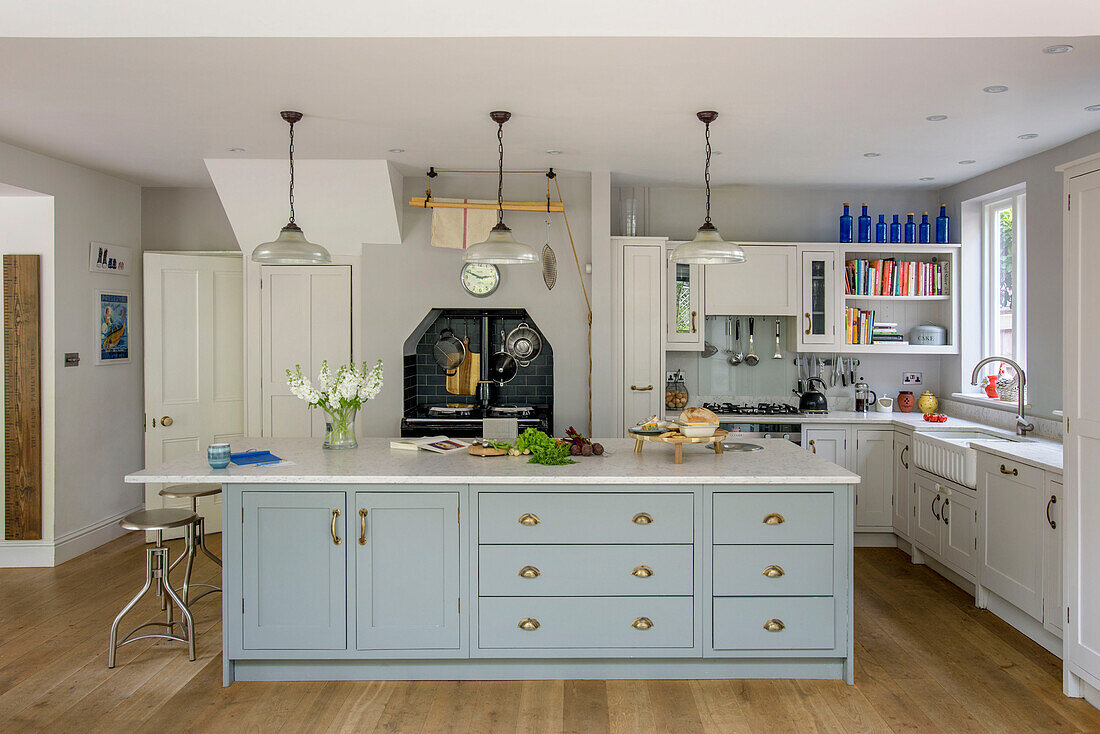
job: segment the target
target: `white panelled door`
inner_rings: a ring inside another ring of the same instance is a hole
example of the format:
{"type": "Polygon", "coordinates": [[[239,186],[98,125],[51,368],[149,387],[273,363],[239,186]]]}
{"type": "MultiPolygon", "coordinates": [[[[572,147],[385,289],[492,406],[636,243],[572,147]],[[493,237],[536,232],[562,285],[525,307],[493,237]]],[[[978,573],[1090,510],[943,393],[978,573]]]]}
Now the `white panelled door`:
{"type": "Polygon", "coordinates": [[[263,407],[263,435],[274,437],[324,437],[324,413],[318,410],[309,411],[304,403],[292,394],[287,385],[285,371],[300,364],[303,374],[315,381],[323,359],[334,369],[352,360],[352,302],[351,265],[328,266],[261,266],[261,356],[263,407]]]}
{"type": "MultiPolygon", "coordinates": [[[[194,451],[204,450],[212,442],[234,442],[244,435],[244,390],[243,279],[241,255],[199,255],[148,253],[143,256],[145,317],[144,328],[145,421],[145,466],[152,466],[194,451]]],[[[221,531],[221,496],[201,499],[198,510],[207,518],[207,532],[221,531]]],[[[146,508],[190,505],[184,500],[163,500],[158,493],[163,485],[147,484],[146,489],[146,508]]]]}
{"type": "Polygon", "coordinates": [[[1085,679],[1095,687],[1100,686],[1100,534],[1096,531],[1100,526],[1100,393],[1095,389],[1093,373],[1100,362],[1100,347],[1095,316],[1100,306],[1100,292],[1095,282],[1100,269],[1100,169],[1069,179],[1067,187],[1069,196],[1063,227],[1065,239],[1063,253],[1064,281],[1064,408],[1066,424],[1065,449],[1065,599],[1069,617],[1064,637],[1066,662],[1070,672],[1085,679]]]}

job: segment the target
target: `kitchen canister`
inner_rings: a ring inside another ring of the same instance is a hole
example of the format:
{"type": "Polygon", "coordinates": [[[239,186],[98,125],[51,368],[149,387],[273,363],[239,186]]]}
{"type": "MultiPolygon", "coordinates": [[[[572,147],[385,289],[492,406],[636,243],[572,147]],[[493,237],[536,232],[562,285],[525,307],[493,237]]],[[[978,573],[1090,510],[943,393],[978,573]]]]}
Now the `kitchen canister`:
{"type": "Polygon", "coordinates": [[[877,412],[889,413],[893,411],[893,398],[887,396],[879,397],[876,403],[876,408],[877,412]]]}
{"type": "Polygon", "coordinates": [[[927,414],[935,413],[939,405],[938,400],[935,395],[928,390],[925,390],[920,397],[918,401],[918,407],[922,413],[927,414]]]}
{"type": "Polygon", "coordinates": [[[215,469],[224,469],[229,465],[231,457],[230,443],[215,443],[209,445],[207,452],[209,465],[215,469]]]}
{"type": "Polygon", "coordinates": [[[904,413],[908,413],[912,411],[915,405],[916,399],[911,391],[900,391],[897,397],[897,403],[900,411],[904,413]]]}
{"type": "Polygon", "coordinates": [[[939,346],[947,344],[947,331],[944,327],[931,324],[926,324],[913,327],[910,332],[910,345],[935,346],[939,346]]]}

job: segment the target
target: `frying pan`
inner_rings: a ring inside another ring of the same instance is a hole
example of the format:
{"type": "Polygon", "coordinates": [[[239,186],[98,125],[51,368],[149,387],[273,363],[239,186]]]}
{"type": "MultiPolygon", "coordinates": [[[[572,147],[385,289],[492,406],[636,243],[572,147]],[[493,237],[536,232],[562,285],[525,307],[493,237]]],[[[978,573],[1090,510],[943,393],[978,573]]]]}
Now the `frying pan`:
{"type": "Polygon", "coordinates": [[[448,376],[453,376],[466,357],[467,352],[465,344],[457,338],[449,326],[441,331],[433,349],[435,360],[448,376]]]}
{"type": "Polygon", "coordinates": [[[505,331],[501,328],[501,342],[500,351],[491,354],[488,372],[490,380],[502,385],[514,379],[519,369],[515,359],[507,352],[505,331]]]}

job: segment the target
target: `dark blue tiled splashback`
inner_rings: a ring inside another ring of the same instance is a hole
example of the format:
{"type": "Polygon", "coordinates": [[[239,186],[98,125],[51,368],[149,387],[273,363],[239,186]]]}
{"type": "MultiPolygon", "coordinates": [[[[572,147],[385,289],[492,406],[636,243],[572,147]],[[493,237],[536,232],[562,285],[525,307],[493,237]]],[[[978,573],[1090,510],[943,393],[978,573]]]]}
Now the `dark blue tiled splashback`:
{"type": "Polygon", "coordinates": [[[481,352],[483,338],[481,314],[489,314],[489,333],[487,358],[502,348],[501,329],[506,335],[521,323],[526,323],[539,332],[543,339],[542,349],[538,357],[526,367],[520,367],[515,378],[502,386],[494,386],[494,404],[553,405],[553,357],[552,348],[539,328],[522,309],[481,311],[465,310],[444,311],[427,329],[418,341],[415,355],[404,356],[404,406],[407,413],[419,405],[427,406],[466,402],[473,404],[477,402],[477,396],[457,396],[446,392],[446,376],[434,358],[434,346],[442,330],[450,327],[459,339],[469,336],[471,352],[481,352]]]}

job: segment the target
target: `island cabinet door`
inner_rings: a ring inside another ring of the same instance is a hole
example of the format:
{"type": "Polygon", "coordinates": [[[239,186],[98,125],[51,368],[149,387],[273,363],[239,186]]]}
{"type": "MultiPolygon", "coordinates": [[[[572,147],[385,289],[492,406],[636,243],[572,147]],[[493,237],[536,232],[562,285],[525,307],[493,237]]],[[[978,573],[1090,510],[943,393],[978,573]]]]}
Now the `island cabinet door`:
{"type": "Polygon", "coordinates": [[[460,585],[459,492],[360,492],[355,495],[355,513],[352,519],[356,604],[356,648],[366,650],[457,649],[461,644],[459,621],[460,585]]]}
{"type": "Polygon", "coordinates": [[[247,491],[242,494],[243,514],[243,574],[244,608],[243,648],[254,650],[339,650],[347,647],[346,595],[347,591],[346,552],[347,545],[345,499],[344,492],[280,491],[247,491]]]}

